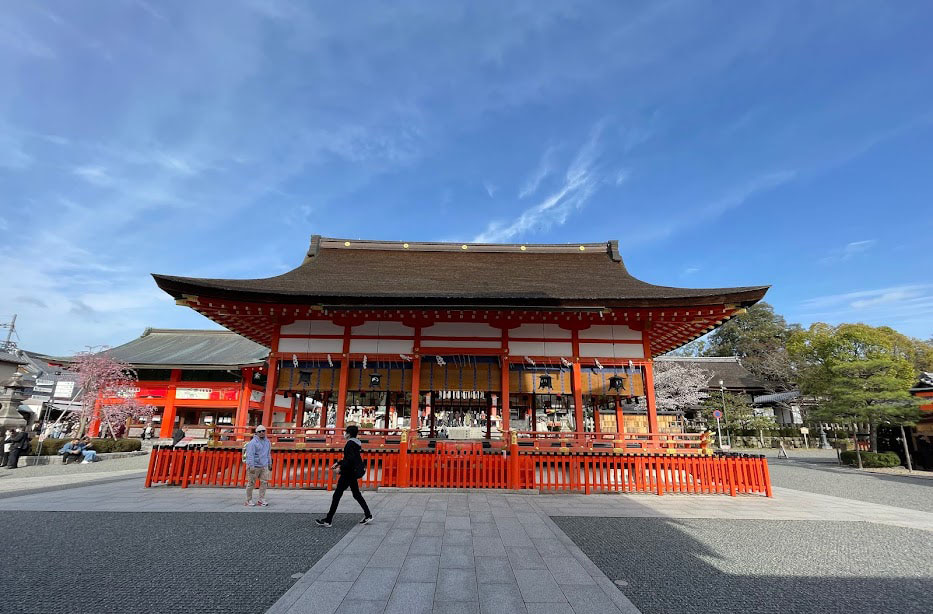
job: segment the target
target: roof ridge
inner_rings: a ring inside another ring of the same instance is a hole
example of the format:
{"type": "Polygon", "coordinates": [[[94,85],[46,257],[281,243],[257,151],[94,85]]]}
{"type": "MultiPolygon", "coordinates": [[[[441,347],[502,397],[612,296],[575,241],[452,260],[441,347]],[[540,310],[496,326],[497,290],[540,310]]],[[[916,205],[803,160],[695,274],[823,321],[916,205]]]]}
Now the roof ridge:
{"type": "Polygon", "coordinates": [[[178,333],[193,334],[191,333],[200,334],[215,334],[232,335],[241,336],[231,330],[201,329],[164,329],[148,327],[143,336],[155,333],[178,333]]]}
{"type": "Polygon", "coordinates": [[[588,253],[598,252],[613,254],[619,250],[613,248],[617,241],[573,243],[490,243],[468,242],[418,241],[405,242],[401,241],[338,238],[312,235],[308,256],[313,257],[318,254],[320,249],[337,249],[419,251],[473,251],[503,253],[523,252],[542,253],[588,253]]]}

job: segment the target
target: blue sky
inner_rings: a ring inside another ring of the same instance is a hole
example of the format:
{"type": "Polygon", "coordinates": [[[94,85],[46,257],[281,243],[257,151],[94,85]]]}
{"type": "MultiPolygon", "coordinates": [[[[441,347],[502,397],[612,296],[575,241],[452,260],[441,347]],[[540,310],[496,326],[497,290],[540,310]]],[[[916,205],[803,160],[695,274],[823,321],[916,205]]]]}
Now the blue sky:
{"type": "Polygon", "coordinates": [[[310,235],[409,240],[573,242],[617,239],[630,272],[653,283],[695,287],[774,284],[766,299],[791,321],[863,321],[927,339],[933,332],[933,286],[930,245],[933,228],[933,9],[928,2],[609,2],[409,3],[103,0],[83,2],[3,2],[0,11],[0,317],[17,312],[21,347],[64,355],[97,344],[120,345],[146,327],[203,327],[210,323],[158,291],[148,273],[222,277],[266,277],[299,265],[310,235]]]}

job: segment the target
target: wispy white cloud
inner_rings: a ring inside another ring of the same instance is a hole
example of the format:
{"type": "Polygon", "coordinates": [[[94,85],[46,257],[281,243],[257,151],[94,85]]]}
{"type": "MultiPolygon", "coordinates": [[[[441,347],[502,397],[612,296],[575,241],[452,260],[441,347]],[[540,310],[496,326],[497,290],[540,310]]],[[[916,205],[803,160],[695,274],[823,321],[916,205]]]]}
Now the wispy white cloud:
{"type": "Polygon", "coordinates": [[[875,239],[863,240],[850,242],[841,248],[834,249],[826,256],[819,261],[824,264],[829,264],[847,261],[858,255],[862,254],[872,249],[877,242],[875,239]]]}
{"type": "Polygon", "coordinates": [[[615,177],[615,185],[619,186],[627,182],[631,176],[631,169],[623,168],[618,170],[615,177]]]}
{"type": "Polygon", "coordinates": [[[684,277],[692,275],[700,271],[701,269],[700,267],[692,266],[685,268],[682,273],[683,278],[684,277]]]}
{"type": "Polygon", "coordinates": [[[520,199],[533,195],[537,190],[543,180],[556,170],[556,164],[554,158],[557,151],[557,147],[552,145],[546,148],[542,155],[538,165],[527,178],[521,188],[518,195],[520,199]]]}
{"type": "Polygon", "coordinates": [[[583,207],[597,190],[602,180],[596,167],[600,151],[599,143],[600,137],[605,127],[605,121],[601,121],[594,126],[588,139],[579,150],[565,173],[563,186],[534,206],[524,210],[521,214],[509,222],[495,221],[489,223],[486,230],[474,237],[473,242],[484,243],[508,241],[532,230],[545,230],[553,226],[564,224],[573,212],[583,207]]]}
{"type": "Polygon", "coordinates": [[[87,166],[81,166],[77,167],[72,170],[73,174],[92,184],[99,186],[108,186],[114,183],[114,179],[103,166],[98,166],[91,165],[87,166]]]}
{"type": "Polygon", "coordinates": [[[490,199],[493,198],[498,190],[498,186],[488,181],[484,181],[483,186],[490,199]]]}
{"type": "Polygon", "coordinates": [[[861,322],[872,325],[884,325],[922,331],[918,333],[925,338],[933,335],[933,284],[910,284],[874,289],[869,289],[815,297],[800,302],[800,314],[794,314],[795,318],[805,322],[824,321],[833,324],[844,322],[861,322]]]}
{"type": "Polygon", "coordinates": [[[914,298],[921,297],[932,288],[928,285],[905,285],[878,289],[862,290],[845,293],[816,297],[804,300],[800,305],[805,309],[817,309],[836,306],[842,306],[854,309],[861,309],[914,298]]]}
{"type": "Polygon", "coordinates": [[[668,217],[660,223],[639,230],[626,244],[631,245],[647,243],[667,238],[688,228],[714,220],[731,210],[741,207],[760,194],[773,190],[793,180],[797,175],[796,170],[782,170],[763,173],[730,188],[721,197],[696,207],[692,207],[678,217],[668,217]]]}

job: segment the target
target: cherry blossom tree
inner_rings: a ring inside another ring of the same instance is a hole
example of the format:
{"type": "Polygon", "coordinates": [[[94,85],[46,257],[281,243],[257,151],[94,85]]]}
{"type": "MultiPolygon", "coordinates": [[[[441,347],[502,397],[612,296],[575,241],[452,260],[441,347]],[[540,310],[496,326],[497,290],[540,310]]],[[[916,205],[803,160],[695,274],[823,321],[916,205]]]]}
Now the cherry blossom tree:
{"type": "Polygon", "coordinates": [[[691,363],[667,362],[659,361],[654,363],[654,376],[656,405],[658,410],[673,411],[682,411],[687,408],[699,406],[707,396],[706,390],[711,373],[691,363]]]}
{"type": "Polygon", "coordinates": [[[94,419],[98,410],[101,422],[107,425],[111,436],[115,439],[122,431],[128,418],[147,417],[152,415],[154,407],[139,403],[136,397],[138,379],[135,370],[128,364],[115,359],[107,353],[107,347],[103,346],[77,354],[69,369],[77,375],[77,384],[82,391],[82,406],[78,411],[82,425],[81,430],[83,435],[84,426],[94,419]]]}

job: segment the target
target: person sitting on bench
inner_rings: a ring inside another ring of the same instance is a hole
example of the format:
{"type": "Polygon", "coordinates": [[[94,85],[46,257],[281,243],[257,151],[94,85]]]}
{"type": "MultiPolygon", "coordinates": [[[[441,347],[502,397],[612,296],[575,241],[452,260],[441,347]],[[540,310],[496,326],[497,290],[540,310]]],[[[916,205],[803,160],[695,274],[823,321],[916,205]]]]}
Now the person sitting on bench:
{"type": "Polygon", "coordinates": [[[86,436],[82,438],[80,443],[81,447],[81,452],[84,458],[81,464],[86,464],[94,462],[98,460],[96,451],[92,449],[93,445],[89,437],[86,436]]]}
{"type": "Polygon", "coordinates": [[[58,454],[62,455],[63,464],[67,464],[71,458],[75,460],[82,456],[82,447],[80,444],[78,439],[73,439],[67,443],[59,450],[58,454]]]}

